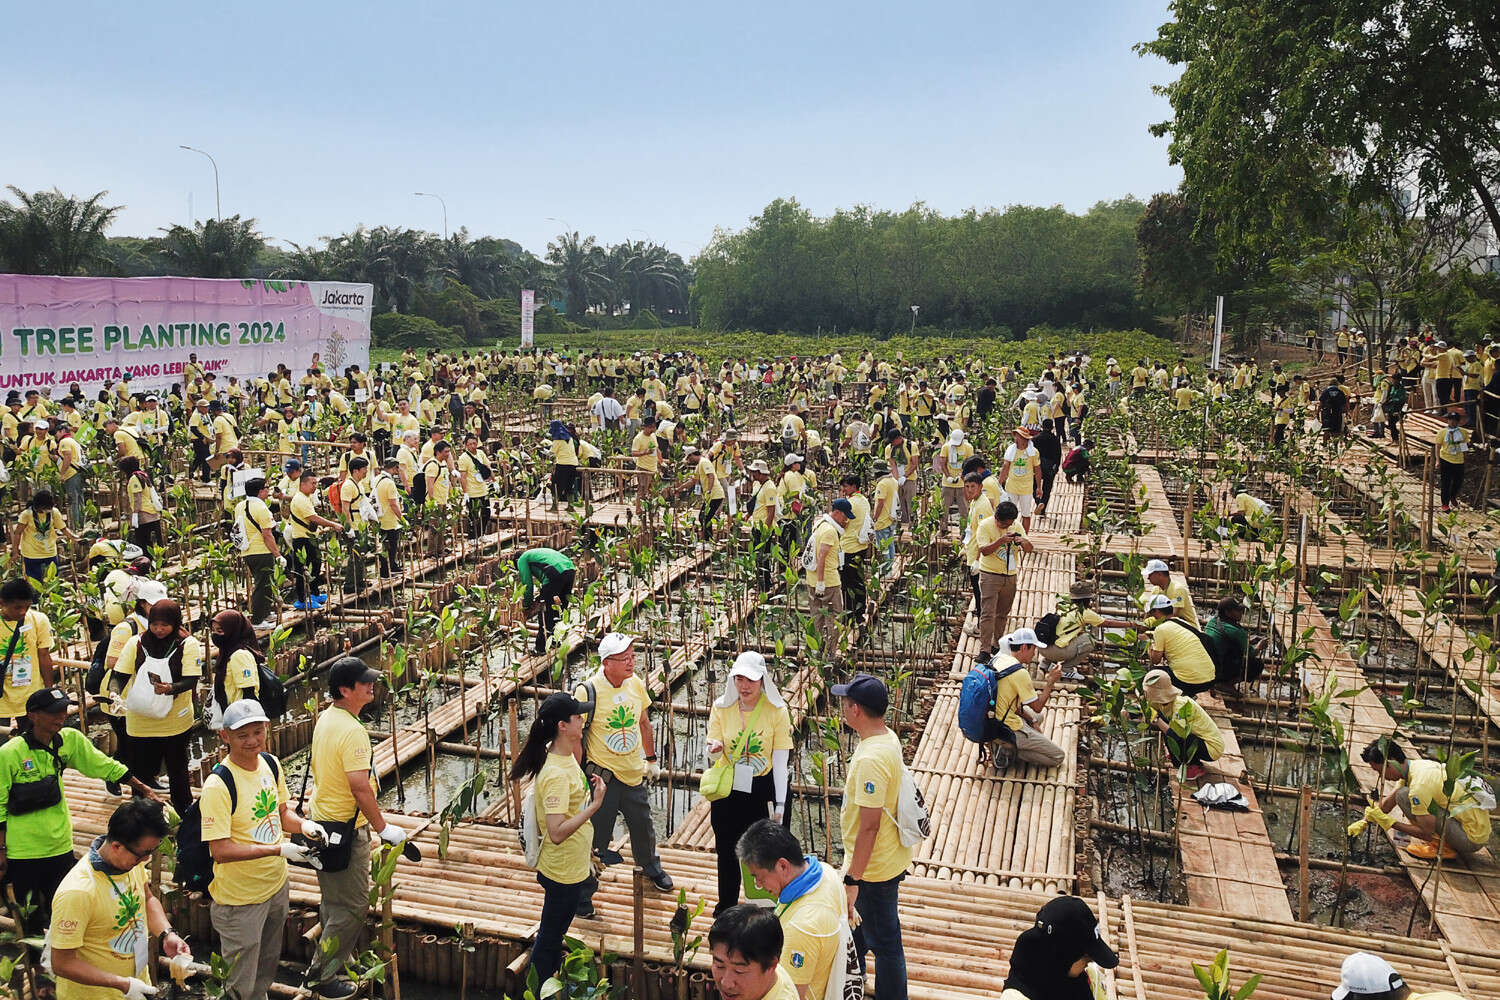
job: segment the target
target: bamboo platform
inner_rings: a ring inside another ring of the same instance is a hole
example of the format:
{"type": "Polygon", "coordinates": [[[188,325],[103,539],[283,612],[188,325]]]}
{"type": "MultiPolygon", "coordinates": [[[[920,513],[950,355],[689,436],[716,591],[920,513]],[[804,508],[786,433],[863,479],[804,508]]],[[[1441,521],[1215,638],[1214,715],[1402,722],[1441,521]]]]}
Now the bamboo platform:
{"type": "MultiPolygon", "coordinates": [[[[1367,466],[1385,467],[1390,487],[1395,494],[1403,517],[1413,524],[1421,524],[1425,495],[1429,487],[1420,479],[1388,460],[1386,456],[1361,443],[1355,443],[1333,464],[1341,478],[1374,502],[1383,505],[1388,497],[1367,470],[1367,466]]],[[[1494,517],[1459,503],[1451,513],[1440,517],[1454,519],[1455,529],[1440,538],[1450,547],[1463,555],[1476,554],[1491,556],[1500,548],[1500,530],[1494,517]]]]}
{"type": "Polygon", "coordinates": [[[1424,621],[1422,595],[1413,588],[1403,586],[1385,589],[1381,596],[1390,615],[1407,637],[1418,645],[1424,655],[1443,668],[1456,684],[1461,685],[1493,724],[1500,726],[1500,678],[1486,666],[1486,655],[1476,646],[1472,635],[1440,613],[1434,612],[1424,621]]]}
{"type": "MultiPolygon", "coordinates": [[[[561,503],[555,511],[547,504],[526,500],[510,499],[502,503],[495,509],[494,516],[500,522],[574,526],[584,512],[581,508],[576,511],[568,505],[561,503]]],[[[590,513],[582,521],[596,527],[619,528],[627,527],[638,521],[640,514],[635,504],[616,502],[593,503],[590,513]]]]}
{"type": "Polygon", "coordinates": [[[1144,495],[1135,499],[1144,500],[1147,505],[1142,515],[1144,529],[1145,548],[1164,558],[1181,558],[1183,553],[1182,538],[1183,530],[1169,501],[1159,471],[1153,466],[1136,464],[1133,469],[1144,495]]]}

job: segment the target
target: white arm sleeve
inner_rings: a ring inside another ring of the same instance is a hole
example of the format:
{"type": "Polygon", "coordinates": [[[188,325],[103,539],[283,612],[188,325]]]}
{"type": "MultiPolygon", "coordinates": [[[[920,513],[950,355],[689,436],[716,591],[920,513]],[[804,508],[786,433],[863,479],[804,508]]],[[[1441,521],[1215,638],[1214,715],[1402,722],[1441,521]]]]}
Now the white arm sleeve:
{"type": "Polygon", "coordinates": [[[790,750],[774,750],[772,757],[772,767],[774,786],[774,805],[780,808],[784,808],[787,801],[788,785],[788,767],[790,750]]]}

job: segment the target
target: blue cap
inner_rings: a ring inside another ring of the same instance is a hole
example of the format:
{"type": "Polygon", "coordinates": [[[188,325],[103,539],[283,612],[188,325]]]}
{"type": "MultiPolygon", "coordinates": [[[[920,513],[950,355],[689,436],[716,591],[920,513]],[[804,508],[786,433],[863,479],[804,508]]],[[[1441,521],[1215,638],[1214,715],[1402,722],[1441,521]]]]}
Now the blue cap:
{"type": "Polygon", "coordinates": [[[866,673],[859,673],[854,676],[849,683],[833,685],[830,690],[834,697],[846,697],[878,716],[884,716],[889,706],[889,696],[885,683],[878,678],[866,673]]]}
{"type": "Polygon", "coordinates": [[[840,512],[849,517],[853,517],[853,510],[851,502],[846,498],[841,497],[834,500],[831,506],[832,511],[840,512]]]}

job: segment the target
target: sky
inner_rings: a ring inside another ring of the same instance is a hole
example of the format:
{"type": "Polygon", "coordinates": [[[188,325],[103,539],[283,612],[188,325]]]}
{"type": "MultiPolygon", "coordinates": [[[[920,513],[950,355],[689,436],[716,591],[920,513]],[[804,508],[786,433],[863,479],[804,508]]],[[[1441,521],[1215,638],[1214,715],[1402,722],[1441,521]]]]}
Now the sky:
{"type": "Polygon", "coordinates": [[[250,216],[276,245],[307,244],[364,224],[443,230],[442,205],[413,191],[436,192],[446,203],[448,229],[512,238],[540,255],[559,232],[574,229],[608,244],[648,238],[690,258],[710,241],[716,228],[739,229],[776,197],[795,197],[818,216],[858,204],[899,211],[918,201],[944,213],[1020,204],[1059,205],[1079,213],[1098,201],[1174,189],[1181,175],[1147,127],[1170,110],[1150,87],[1173,79],[1174,68],[1131,51],[1167,19],[1167,0],[929,2],[595,3],[406,2],[205,4],[25,3],[8,10],[0,84],[7,97],[0,183],[85,196],[107,189],[107,203],[125,205],[110,235],[145,235],[215,213],[214,171],[208,159],[179,145],[203,148],[217,160],[223,214],[250,216]]]}

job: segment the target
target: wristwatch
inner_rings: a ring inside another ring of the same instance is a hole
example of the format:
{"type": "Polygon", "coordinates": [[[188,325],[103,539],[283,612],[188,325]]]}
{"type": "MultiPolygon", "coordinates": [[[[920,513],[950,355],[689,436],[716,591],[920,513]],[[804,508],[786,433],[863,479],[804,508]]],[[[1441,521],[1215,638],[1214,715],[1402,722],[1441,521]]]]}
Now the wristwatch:
{"type": "Polygon", "coordinates": [[[644,759],[648,762],[654,762],[658,759],[656,754],[647,755],[644,759]]]}
{"type": "Polygon", "coordinates": [[[858,886],[862,884],[861,880],[856,879],[846,873],[843,877],[843,884],[846,886],[858,886]]]}

